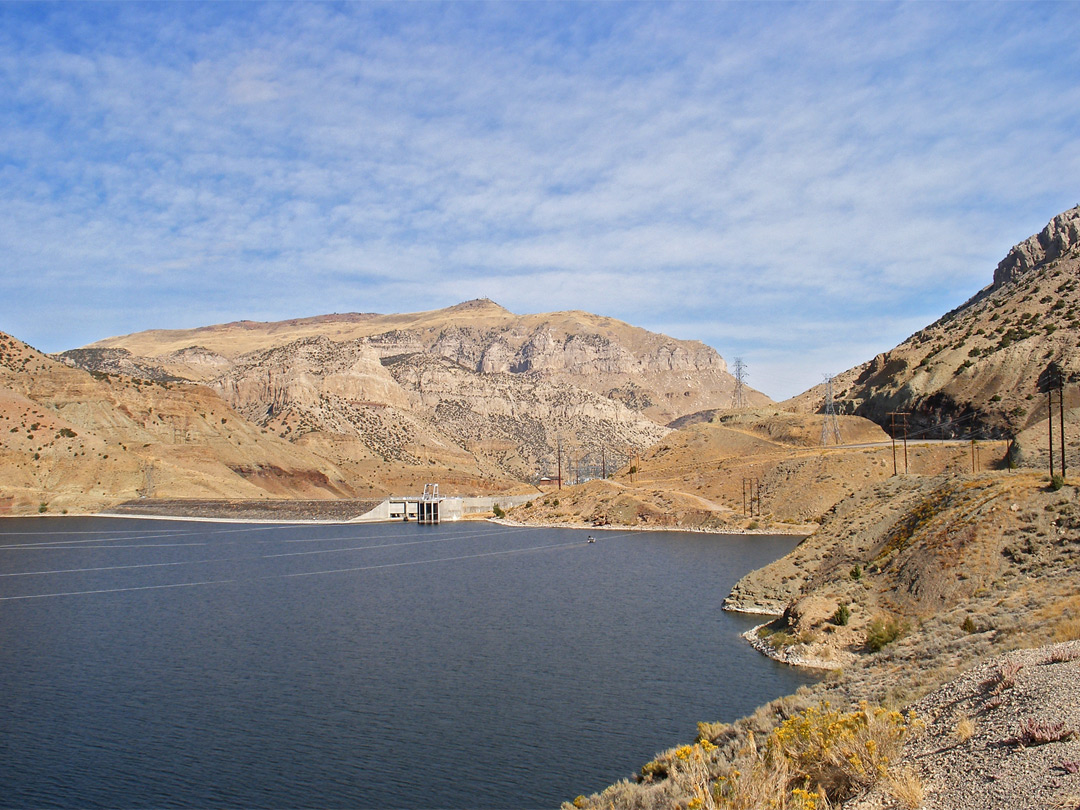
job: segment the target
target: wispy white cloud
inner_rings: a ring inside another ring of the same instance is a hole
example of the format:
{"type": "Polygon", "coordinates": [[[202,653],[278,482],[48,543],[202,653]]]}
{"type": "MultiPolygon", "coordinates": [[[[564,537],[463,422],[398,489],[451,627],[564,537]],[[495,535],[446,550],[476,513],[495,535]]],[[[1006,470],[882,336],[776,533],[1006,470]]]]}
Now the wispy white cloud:
{"type": "Polygon", "coordinates": [[[137,329],[241,318],[283,318],[334,310],[397,311],[443,306],[484,294],[517,311],[581,308],[707,341],[726,354],[759,358],[755,385],[778,397],[820,380],[814,364],[867,360],[979,289],[1008,248],[1079,199],[1077,20],[1058,4],[514,4],[326,5],[325,4],[0,6],[0,210],[0,326],[50,351],[137,329]]]}

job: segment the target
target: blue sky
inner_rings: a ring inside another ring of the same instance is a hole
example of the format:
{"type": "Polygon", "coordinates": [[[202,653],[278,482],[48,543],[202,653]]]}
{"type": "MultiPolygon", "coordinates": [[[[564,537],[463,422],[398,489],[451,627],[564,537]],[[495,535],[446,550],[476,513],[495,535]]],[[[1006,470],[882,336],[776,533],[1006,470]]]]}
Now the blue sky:
{"type": "Polygon", "coordinates": [[[0,3],[0,329],[52,352],[141,329],[190,327],[238,319],[272,320],[334,312],[410,312],[486,296],[518,313],[582,309],[713,346],[726,358],[743,357],[753,385],[776,398],[788,397],[897,343],[982,288],[1010,247],[1080,200],[1080,20],[1075,3],[463,3],[308,3],[0,3]]]}

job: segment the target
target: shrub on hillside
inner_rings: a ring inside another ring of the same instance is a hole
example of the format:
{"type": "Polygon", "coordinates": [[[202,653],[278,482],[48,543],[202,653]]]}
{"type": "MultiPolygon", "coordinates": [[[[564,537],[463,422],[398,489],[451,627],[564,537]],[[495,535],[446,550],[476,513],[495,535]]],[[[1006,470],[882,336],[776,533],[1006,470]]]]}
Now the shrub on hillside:
{"type": "Polygon", "coordinates": [[[884,617],[878,616],[872,620],[867,630],[865,641],[867,648],[874,652],[879,651],[889,644],[901,637],[907,630],[906,624],[893,617],[884,617]]]}
{"type": "Polygon", "coordinates": [[[846,713],[833,710],[826,703],[806,710],[786,720],[771,733],[764,746],[747,745],[739,756],[711,785],[713,806],[721,808],[749,808],[772,807],[822,808],[843,800],[883,778],[890,778],[889,764],[897,759],[905,738],[918,723],[914,715],[863,705],[857,711],[846,713]]]}
{"type": "Polygon", "coordinates": [[[1030,717],[1022,721],[1019,732],[1010,742],[1025,747],[1042,745],[1071,739],[1076,733],[1074,729],[1067,727],[1064,722],[1053,723],[1046,721],[1037,721],[1030,717]]]}

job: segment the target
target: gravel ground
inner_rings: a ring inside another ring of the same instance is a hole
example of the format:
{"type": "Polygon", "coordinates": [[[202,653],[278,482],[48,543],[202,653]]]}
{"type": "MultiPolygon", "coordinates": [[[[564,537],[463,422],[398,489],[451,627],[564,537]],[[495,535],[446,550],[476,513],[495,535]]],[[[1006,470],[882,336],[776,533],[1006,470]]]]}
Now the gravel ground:
{"type": "Polygon", "coordinates": [[[897,798],[900,792],[888,783],[881,784],[867,795],[845,804],[845,810],[876,810],[919,807],[928,810],[961,810],[1049,808],[1080,808],[1080,640],[1008,653],[974,669],[919,700],[913,708],[926,725],[924,731],[907,742],[902,760],[890,769],[901,773],[906,767],[921,779],[924,796],[921,803],[897,798]]]}

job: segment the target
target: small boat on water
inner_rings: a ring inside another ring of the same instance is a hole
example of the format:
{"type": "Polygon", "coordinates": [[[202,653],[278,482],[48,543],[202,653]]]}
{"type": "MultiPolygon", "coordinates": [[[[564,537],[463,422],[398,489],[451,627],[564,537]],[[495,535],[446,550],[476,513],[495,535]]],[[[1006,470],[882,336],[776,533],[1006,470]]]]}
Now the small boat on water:
{"type": "Polygon", "coordinates": [[[589,535],[587,539],[588,544],[589,543],[594,543],[596,542],[595,538],[591,535],[589,535]]]}

